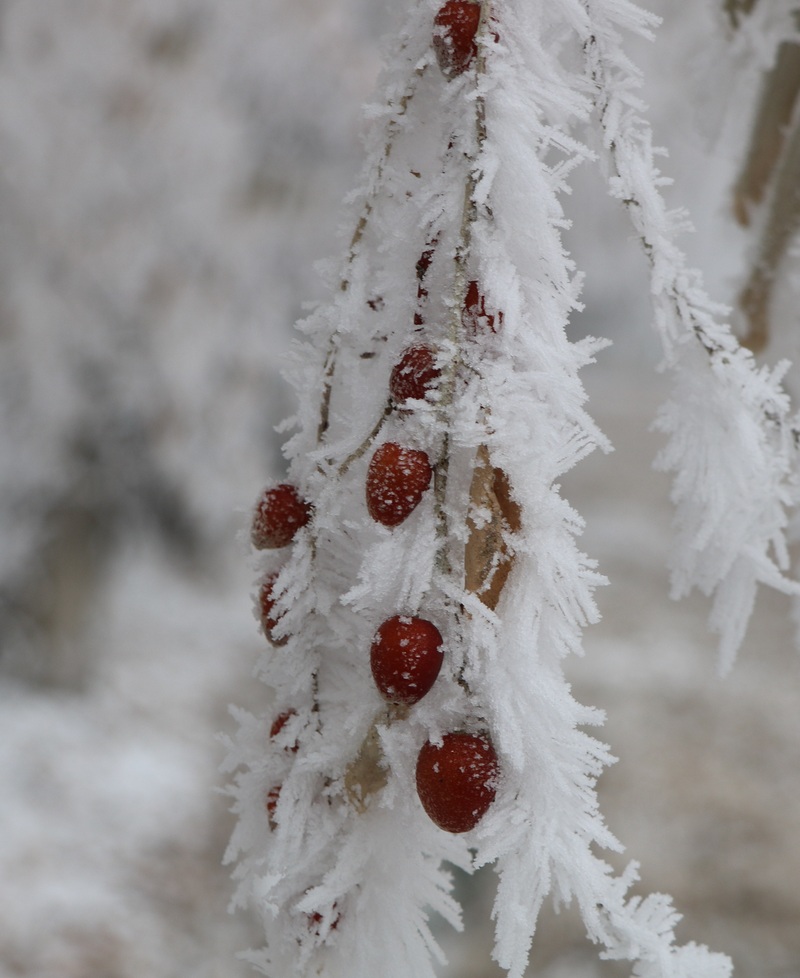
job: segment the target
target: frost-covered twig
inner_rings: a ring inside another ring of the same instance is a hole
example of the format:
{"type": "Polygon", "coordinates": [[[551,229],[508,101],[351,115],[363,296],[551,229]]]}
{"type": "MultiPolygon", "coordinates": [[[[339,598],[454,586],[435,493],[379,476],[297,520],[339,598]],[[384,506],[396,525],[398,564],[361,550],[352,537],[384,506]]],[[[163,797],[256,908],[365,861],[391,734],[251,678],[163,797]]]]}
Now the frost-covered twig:
{"type": "MultiPolygon", "coordinates": [[[[350,284],[351,268],[357,257],[358,249],[368,225],[373,206],[374,198],[381,190],[384,169],[388,164],[391,156],[393,141],[398,131],[400,121],[406,113],[415,91],[417,81],[422,77],[424,67],[415,71],[410,84],[398,101],[396,110],[389,103],[389,113],[381,155],[374,167],[371,184],[365,195],[364,203],[351,238],[345,264],[345,269],[339,284],[340,292],[347,292],[350,284]]],[[[318,443],[322,442],[328,429],[331,391],[336,367],[337,343],[337,333],[334,331],[330,338],[326,353],[317,434],[318,443]]]]}
{"type": "MultiPolygon", "coordinates": [[[[672,561],[672,591],[679,598],[695,587],[714,597],[710,625],[720,636],[720,667],[724,671],[731,667],[749,621],[758,582],[790,594],[800,594],[800,585],[783,575],[789,565],[785,535],[788,509],[798,501],[797,469],[800,434],[781,383],[789,364],[758,368],[751,352],[742,348],[721,316],[726,309],[712,302],[704,291],[701,273],[689,267],[674,238],[687,225],[683,212],[669,212],[659,189],[665,182],[656,165],[650,128],[642,118],[635,94],[641,79],[621,52],[617,7],[602,0],[585,0],[584,5],[593,28],[585,41],[586,72],[594,90],[597,113],[611,165],[611,194],[623,201],[649,261],[658,330],[668,366],[675,375],[675,393],[660,415],[657,426],[670,437],[658,460],[661,467],[674,472],[673,499],[676,504],[676,540],[672,561]]],[[[633,26],[644,32],[649,24],[642,16],[633,26]]]]}

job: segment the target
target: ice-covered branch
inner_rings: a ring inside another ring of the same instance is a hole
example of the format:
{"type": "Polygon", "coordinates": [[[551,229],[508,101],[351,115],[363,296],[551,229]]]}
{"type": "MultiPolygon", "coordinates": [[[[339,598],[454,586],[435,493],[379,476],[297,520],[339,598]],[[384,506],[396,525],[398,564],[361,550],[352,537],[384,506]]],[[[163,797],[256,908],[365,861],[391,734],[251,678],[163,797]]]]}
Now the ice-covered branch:
{"type": "Polygon", "coordinates": [[[789,565],[785,535],[789,509],[798,502],[797,466],[800,435],[781,382],[788,365],[759,369],[751,352],[741,347],[723,317],[727,310],[708,299],[699,271],[689,268],[675,237],[687,224],[682,211],[669,211],[659,188],[666,182],[656,166],[651,130],[641,115],[635,93],[641,78],[622,55],[616,3],[588,0],[584,5],[593,27],[584,44],[587,75],[595,92],[596,110],[610,164],[610,192],[624,203],[650,264],[656,328],[661,338],[667,367],[674,373],[674,394],[659,416],[658,427],[669,439],[656,464],[674,473],[673,498],[676,505],[676,537],[672,560],[673,595],[679,598],[695,587],[714,597],[709,625],[720,635],[720,668],[728,670],[742,641],[759,582],[791,594],[800,594],[800,585],[785,576],[789,565]]]}

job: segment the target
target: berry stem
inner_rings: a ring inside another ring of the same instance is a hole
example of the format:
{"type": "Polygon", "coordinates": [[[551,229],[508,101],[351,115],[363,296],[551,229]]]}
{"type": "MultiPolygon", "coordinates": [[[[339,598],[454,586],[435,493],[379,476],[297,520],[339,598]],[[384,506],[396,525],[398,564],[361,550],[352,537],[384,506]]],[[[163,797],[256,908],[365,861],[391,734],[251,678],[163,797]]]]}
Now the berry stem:
{"type": "MultiPolygon", "coordinates": [[[[381,185],[385,168],[391,156],[395,137],[399,130],[399,121],[406,113],[416,91],[416,83],[423,77],[425,70],[425,65],[414,72],[412,83],[400,99],[398,103],[398,111],[391,116],[386,127],[386,140],[381,158],[377,163],[375,180],[370,192],[364,203],[363,209],[352,236],[345,264],[346,271],[351,267],[357,254],[357,249],[366,230],[373,208],[373,201],[381,185]]],[[[340,291],[347,292],[350,282],[345,274],[340,283],[340,291]]]]}
{"type": "Polygon", "coordinates": [[[384,409],[372,429],[357,448],[347,456],[347,458],[342,462],[337,471],[338,476],[344,476],[352,464],[363,456],[373,443],[380,432],[386,420],[390,415],[392,411],[392,404],[389,399],[386,404],[384,409]]]}
{"type": "MultiPolygon", "coordinates": [[[[463,362],[463,330],[462,315],[467,289],[467,270],[472,244],[472,228],[478,217],[475,192],[482,173],[478,162],[486,139],[485,100],[480,92],[476,99],[475,126],[476,149],[469,161],[469,168],[465,182],[461,222],[454,258],[452,305],[448,326],[448,336],[453,354],[442,375],[440,407],[440,418],[444,432],[440,455],[434,468],[434,499],[439,547],[437,558],[438,568],[443,575],[450,576],[452,569],[448,548],[449,526],[445,503],[448,483],[450,448],[450,432],[457,379],[463,362]]],[[[489,0],[481,2],[481,14],[477,34],[479,38],[483,35],[490,11],[489,0]]],[[[486,72],[486,59],[483,45],[479,44],[476,71],[478,79],[486,72]]]]}
{"type": "MultiPolygon", "coordinates": [[[[399,128],[399,121],[406,113],[416,91],[416,83],[424,76],[425,66],[415,70],[410,87],[399,100],[398,111],[392,114],[386,126],[386,139],[382,154],[376,166],[375,179],[369,191],[350,241],[344,272],[339,286],[340,292],[347,292],[350,285],[349,273],[358,252],[358,247],[366,231],[373,208],[373,201],[381,187],[385,168],[391,156],[394,140],[399,128]]],[[[320,407],[320,418],[317,431],[317,444],[321,444],[329,428],[330,401],[337,360],[340,331],[336,329],[330,337],[325,359],[323,386],[320,407]]]]}

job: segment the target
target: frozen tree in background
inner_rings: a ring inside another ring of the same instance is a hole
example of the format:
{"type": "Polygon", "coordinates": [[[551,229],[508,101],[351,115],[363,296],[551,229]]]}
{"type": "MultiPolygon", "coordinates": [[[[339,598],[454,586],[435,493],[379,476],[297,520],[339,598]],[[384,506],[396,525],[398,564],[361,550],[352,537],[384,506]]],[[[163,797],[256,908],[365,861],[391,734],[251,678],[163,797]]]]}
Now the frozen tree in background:
{"type": "Polygon", "coordinates": [[[660,463],[673,472],[677,508],[673,582],[676,596],[698,587],[714,597],[710,625],[719,633],[722,665],[730,664],[741,641],[758,582],[796,593],[785,573],[787,508],[795,502],[795,430],[780,383],[785,367],[761,368],[734,337],[675,242],[687,219],[665,206],[651,135],[636,94],[641,77],[624,53],[623,34],[651,35],[656,19],[624,0],[449,0],[442,6],[423,0],[409,15],[383,80],[385,100],[374,107],[365,180],[352,201],[355,231],[343,265],[327,269],[332,297],[307,320],[291,372],[299,397],[298,415],[285,424],[291,482],[267,489],[256,506],[251,539],[260,556],[258,610],[269,643],[257,673],[274,691],[275,709],[259,718],[244,714],[230,756],[238,823],[228,856],[238,859],[239,901],[259,908],[268,941],[251,959],[266,975],[426,976],[439,953],[428,924],[431,913],[460,924],[445,862],[468,869],[493,862],[498,873],[495,958],[513,976],[523,975],[541,904],[577,902],[590,938],[607,958],[630,960],[641,978],[721,978],[730,972],[728,959],[695,945],[674,945],[675,913],[667,896],[630,896],[636,866],[617,877],[596,851],[620,848],[598,811],[594,782],[610,759],[605,747],[582,730],[603,717],[573,700],[561,666],[568,653],[581,653],[583,629],[598,618],[592,590],[604,580],[575,543],[583,522],[560,493],[559,478],[605,440],[586,411],[579,373],[605,342],[567,340],[568,317],[579,307],[581,278],[561,243],[566,221],[561,202],[575,166],[598,161],[630,218],[651,266],[655,321],[675,389],[658,422],[668,438],[660,463]]]}
{"type": "Polygon", "coordinates": [[[348,145],[358,110],[347,98],[373,70],[374,40],[368,3],[265,5],[262,0],[235,0],[223,10],[211,0],[122,0],[122,4],[94,6],[78,19],[68,3],[44,10],[15,2],[0,5],[2,126],[7,153],[0,181],[0,200],[5,236],[0,245],[0,458],[5,462],[0,499],[0,673],[51,688],[87,689],[102,658],[89,651],[99,598],[121,553],[152,545],[183,574],[210,573],[228,551],[237,506],[281,459],[272,419],[287,411],[287,390],[277,373],[276,356],[312,287],[297,254],[331,246],[328,236],[342,183],[361,155],[348,145]],[[293,41],[300,31],[317,50],[313,72],[297,68],[293,41]],[[263,332],[259,311],[268,301],[275,329],[263,332]]]}
{"type": "Polygon", "coordinates": [[[757,3],[753,0],[729,0],[724,4],[727,32],[731,37],[735,60],[740,62],[739,75],[746,74],[751,88],[758,91],[758,98],[750,129],[747,150],[733,189],[732,210],[741,226],[755,226],[757,234],[750,273],[738,299],[747,323],[743,341],[756,352],[762,350],[768,343],[770,311],[775,284],[786,261],[788,248],[798,229],[800,213],[796,189],[800,174],[800,128],[796,111],[800,86],[800,45],[798,41],[800,14],[797,3],[787,0],[782,3],[757,3]],[[753,79],[753,72],[763,73],[763,79],[753,79]],[[741,62],[750,67],[748,72],[741,71],[741,62]]]}

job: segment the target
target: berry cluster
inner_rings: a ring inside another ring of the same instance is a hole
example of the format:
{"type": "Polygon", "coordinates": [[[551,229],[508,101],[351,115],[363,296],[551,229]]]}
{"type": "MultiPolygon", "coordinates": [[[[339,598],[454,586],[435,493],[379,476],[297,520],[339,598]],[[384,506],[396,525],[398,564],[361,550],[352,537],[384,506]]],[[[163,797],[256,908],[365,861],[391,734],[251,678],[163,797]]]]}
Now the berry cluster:
{"type": "MultiPolygon", "coordinates": [[[[436,825],[451,833],[467,832],[476,826],[494,800],[499,772],[498,759],[488,734],[456,730],[445,734],[440,742],[426,741],[419,753],[416,768],[417,791],[424,810],[436,825]]],[[[384,620],[374,635],[368,652],[375,688],[389,707],[389,719],[398,720],[432,690],[445,660],[445,642],[437,625],[423,616],[399,613],[384,620]]],[[[403,524],[417,508],[431,485],[435,469],[427,452],[413,445],[413,439],[382,441],[373,451],[367,466],[364,490],[367,514],[374,522],[391,530],[403,524]]],[[[390,371],[386,417],[392,414],[402,429],[424,404],[442,405],[442,351],[419,337],[402,352],[390,371]]],[[[438,64],[448,82],[469,70],[478,59],[482,6],[475,0],[446,0],[435,17],[432,44],[438,64]]],[[[277,550],[291,545],[300,531],[314,520],[314,506],[296,486],[283,483],[265,489],[255,505],[251,527],[251,543],[256,550],[277,550]]],[[[258,610],[264,634],[273,646],[285,646],[290,638],[279,612],[278,571],[265,574],[258,591],[258,610]]],[[[467,338],[496,331],[503,318],[501,312],[489,313],[477,279],[467,282],[460,316],[467,338]]],[[[424,330],[429,291],[428,276],[442,232],[431,234],[416,264],[417,302],[412,324],[417,335],[424,330]]],[[[297,739],[287,739],[283,729],[297,713],[287,708],[273,720],[268,738],[288,756],[299,751],[297,739]]],[[[275,825],[282,785],[278,782],[265,793],[264,807],[271,826],[275,825]]],[[[377,426],[354,458],[375,441],[382,423],[377,426]]],[[[375,751],[372,743],[362,756],[375,751]]],[[[311,918],[312,927],[321,921],[311,918]]]]}
{"type": "MultiPolygon", "coordinates": [[[[366,482],[366,501],[369,514],[376,522],[392,529],[404,522],[420,502],[431,481],[433,472],[429,456],[423,450],[407,447],[391,441],[383,444],[375,451],[368,467],[366,482]]],[[[415,401],[424,401],[435,391],[441,375],[437,362],[437,351],[429,345],[418,343],[409,347],[403,352],[391,371],[389,382],[390,404],[402,415],[411,410],[415,401]]],[[[430,247],[422,255],[417,264],[418,292],[418,307],[413,321],[419,328],[423,323],[421,308],[427,293],[422,284],[433,256],[434,248],[430,247]]]]}

